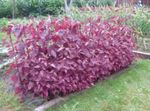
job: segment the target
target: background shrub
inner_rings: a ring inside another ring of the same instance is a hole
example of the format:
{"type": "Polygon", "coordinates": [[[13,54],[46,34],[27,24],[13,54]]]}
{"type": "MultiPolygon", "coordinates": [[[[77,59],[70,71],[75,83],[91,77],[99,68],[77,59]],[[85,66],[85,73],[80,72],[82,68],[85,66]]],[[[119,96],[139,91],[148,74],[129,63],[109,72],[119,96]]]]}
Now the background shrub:
{"type": "Polygon", "coordinates": [[[91,6],[97,6],[95,7],[100,6],[112,6],[114,4],[114,0],[74,0],[74,5],[78,7],[88,6],[86,5],[91,6]]]}
{"type": "Polygon", "coordinates": [[[30,0],[26,1],[22,0],[18,0],[20,1],[17,1],[17,8],[19,11],[19,15],[24,16],[29,16],[30,14],[34,14],[37,13],[35,14],[39,13],[39,8],[38,4],[39,6],[38,0],[30,0]]]}
{"type": "Polygon", "coordinates": [[[12,13],[12,9],[11,2],[10,0],[0,0],[0,18],[5,17],[11,17],[12,13]]]}
{"type": "Polygon", "coordinates": [[[61,13],[62,13],[64,5],[63,0],[45,0],[43,3],[42,10],[42,14],[43,12],[46,16],[48,14],[53,15],[57,15],[61,13]]]}
{"type": "MultiPolygon", "coordinates": [[[[16,0],[16,17],[28,16],[32,15],[30,16],[37,16],[42,15],[44,16],[49,14],[50,15],[57,15],[63,12],[64,6],[64,0],[30,0],[26,1],[22,0],[16,0]]],[[[113,0],[74,0],[73,5],[79,7],[88,6],[86,5],[91,6],[96,6],[94,7],[101,6],[108,6],[113,5],[113,0]]],[[[0,0],[0,18],[9,16],[10,18],[12,15],[12,1],[10,0],[0,0]]]]}
{"type": "Polygon", "coordinates": [[[8,19],[4,18],[0,19],[0,30],[1,32],[1,28],[4,26],[7,26],[8,24],[8,19]]]}
{"type": "Polygon", "coordinates": [[[138,31],[139,37],[147,38],[150,38],[150,14],[147,9],[140,9],[136,10],[132,17],[131,21],[129,25],[134,28],[134,29],[137,33],[138,31]]]}
{"type": "MultiPolygon", "coordinates": [[[[76,7],[72,7],[71,11],[66,14],[62,15],[65,16],[67,16],[75,20],[84,21],[88,18],[93,17],[98,17],[100,14],[102,19],[107,19],[113,16],[117,16],[127,18],[132,16],[133,14],[134,16],[135,9],[132,7],[127,7],[129,8],[125,7],[126,8],[122,7],[119,7],[108,6],[104,7],[79,7],[81,8],[76,7]]],[[[126,23],[129,21],[124,22],[126,23]]]]}
{"type": "MultiPolygon", "coordinates": [[[[10,50],[9,56],[16,56],[16,61],[10,65],[10,67],[7,72],[12,70],[17,69],[15,74],[13,74],[12,79],[16,86],[16,93],[21,92],[25,94],[30,92],[37,96],[42,96],[47,98],[66,95],[73,92],[82,90],[91,86],[99,80],[102,80],[114,73],[119,71],[127,67],[132,63],[133,59],[133,55],[132,51],[134,44],[132,38],[132,33],[130,29],[124,25],[120,24],[125,20],[118,17],[113,17],[108,20],[102,21],[100,17],[98,18],[88,19],[87,21],[81,22],[75,21],[68,18],[61,19],[47,20],[42,20],[37,23],[34,20],[32,23],[25,25],[11,25],[6,29],[2,29],[9,34],[14,34],[17,39],[13,46],[13,50],[10,50]]],[[[12,41],[8,42],[12,44],[12,41]]]]}
{"type": "Polygon", "coordinates": [[[30,0],[26,1],[22,0],[20,0],[17,2],[17,6],[19,13],[19,15],[25,16],[34,15],[32,16],[45,15],[49,15],[47,14],[53,15],[57,15],[61,13],[62,11],[62,9],[63,5],[64,5],[62,0],[39,0],[41,1],[37,0],[30,0]]]}
{"type": "MultiPolygon", "coordinates": [[[[16,17],[28,16],[32,15],[33,16],[46,15],[50,14],[48,15],[57,15],[61,13],[64,6],[63,0],[30,0],[26,1],[22,0],[16,0],[16,17]]],[[[12,1],[10,0],[0,0],[0,18],[5,17],[11,17],[12,15],[12,1]]]]}

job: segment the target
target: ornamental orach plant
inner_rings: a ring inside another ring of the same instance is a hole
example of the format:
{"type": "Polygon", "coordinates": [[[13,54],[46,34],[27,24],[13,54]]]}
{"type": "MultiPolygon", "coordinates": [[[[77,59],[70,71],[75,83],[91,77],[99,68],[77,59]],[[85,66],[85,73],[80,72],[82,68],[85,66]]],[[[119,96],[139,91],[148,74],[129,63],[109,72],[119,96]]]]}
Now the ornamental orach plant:
{"type": "Polygon", "coordinates": [[[7,45],[9,48],[9,54],[11,57],[15,57],[15,61],[11,63],[9,68],[6,73],[11,71],[16,72],[10,77],[14,84],[16,94],[17,93],[25,95],[29,93],[46,98],[48,98],[60,96],[64,96],[68,94],[88,88],[95,84],[97,81],[106,79],[109,76],[116,72],[128,67],[132,62],[134,58],[134,55],[132,51],[134,47],[133,37],[132,30],[126,26],[122,24],[125,19],[117,17],[112,17],[108,20],[104,20],[102,21],[100,17],[96,18],[90,18],[83,22],[75,21],[66,17],[62,19],[55,19],[51,20],[50,18],[43,20],[38,21],[33,20],[29,23],[25,25],[19,24],[12,24],[7,27],[2,29],[9,35],[10,40],[7,45]],[[11,37],[15,37],[14,41],[11,37]]]}

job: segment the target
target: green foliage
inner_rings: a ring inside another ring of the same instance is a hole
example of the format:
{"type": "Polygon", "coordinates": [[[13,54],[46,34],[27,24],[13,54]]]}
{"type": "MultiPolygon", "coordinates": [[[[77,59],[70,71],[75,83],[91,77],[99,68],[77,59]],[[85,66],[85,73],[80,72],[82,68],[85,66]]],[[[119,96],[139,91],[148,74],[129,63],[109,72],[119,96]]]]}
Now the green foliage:
{"type": "Polygon", "coordinates": [[[113,5],[113,0],[89,0],[88,2],[89,6],[109,6],[113,5]]]}
{"type": "Polygon", "coordinates": [[[11,13],[12,8],[11,3],[10,1],[12,0],[0,0],[0,18],[4,17],[11,16],[11,15],[12,11],[11,13]]]}
{"type": "MultiPolygon", "coordinates": [[[[15,13],[17,17],[24,16],[28,16],[32,15],[33,16],[46,15],[50,14],[51,15],[57,15],[61,13],[62,12],[62,8],[64,5],[63,0],[27,0],[29,1],[21,0],[16,0],[16,11],[15,13]]],[[[11,17],[12,15],[12,0],[0,0],[0,18],[5,17],[11,17]]]]}
{"type": "Polygon", "coordinates": [[[132,20],[131,18],[131,23],[128,25],[131,25],[139,35],[140,37],[149,38],[150,38],[150,14],[147,10],[143,9],[138,9],[140,10],[136,10],[134,15],[133,16],[132,20]]]}
{"type": "Polygon", "coordinates": [[[30,0],[26,1],[22,0],[18,0],[20,1],[17,1],[17,8],[19,12],[19,15],[25,16],[34,15],[32,16],[45,15],[49,14],[52,15],[58,15],[61,11],[62,6],[63,8],[63,1],[61,0],[30,0]]]}
{"type": "Polygon", "coordinates": [[[91,6],[112,6],[114,1],[115,0],[74,0],[74,5],[80,7],[88,5],[91,6]]]}
{"type": "Polygon", "coordinates": [[[88,18],[90,17],[94,18],[93,17],[101,16],[103,20],[104,19],[107,19],[113,16],[126,17],[131,16],[131,15],[133,12],[133,8],[124,8],[108,7],[95,7],[97,8],[89,7],[85,7],[84,9],[75,7],[72,7],[72,8],[71,12],[67,13],[68,14],[63,16],[68,16],[76,20],[83,21],[88,18]]]}
{"type": "Polygon", "coordinates": [[[17,3],[17,8],[19,11],[19,15],[23,16],[27,16],[31,13],[33,13],[37,12],[38,6],[38,2],[35,0],[30,0],[26,1],[22,0],[19,0],[17,3]]]}
{"type": "Polygon", "coordinates": [[[61,13],[62,12],[62,8],[64,5],[63,0],[45,0],[43,3],[42,12],[45,14],[57,15],[61,13]]]}
{"type": "Polygon", "coordinates": [[[4,25],[5,27],[8,23],[8,20],[6,18],[2,18],[1,20],[0,18],[0,30],[4,25]]]}
{"type": "MultiPolygon", "coordinates": [[[[1,18],[0,21],[0,43],[1,41],[4,37],[4,35],[1,31],[2,27],[9,25],[8,24],[8,19],[4,18],[1,18]]],[[[1,72],[1,71],[0,70],[0,72],[1,72]]]]}

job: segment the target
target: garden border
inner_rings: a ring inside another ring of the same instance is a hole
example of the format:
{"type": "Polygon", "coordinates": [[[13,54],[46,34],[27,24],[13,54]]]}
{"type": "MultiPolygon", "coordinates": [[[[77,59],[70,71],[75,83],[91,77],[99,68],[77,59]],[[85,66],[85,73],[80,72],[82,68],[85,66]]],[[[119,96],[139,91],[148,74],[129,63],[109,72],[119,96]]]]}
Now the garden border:
{"type": "Polygon", "coordinates": [[[137,57],[139,57],[145,59],[150,59],[150,53],[146,52],[133,50],[133,53],[137,55],[137,57]]]}

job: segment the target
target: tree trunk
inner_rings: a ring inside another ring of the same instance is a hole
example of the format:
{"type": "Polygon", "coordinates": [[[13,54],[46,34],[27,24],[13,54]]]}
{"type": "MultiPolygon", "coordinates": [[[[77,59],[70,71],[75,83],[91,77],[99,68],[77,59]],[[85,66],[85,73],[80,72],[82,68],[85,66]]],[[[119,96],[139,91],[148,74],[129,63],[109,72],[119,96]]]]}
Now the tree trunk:
{"type": "Polygon", "coordinates": [[[73,0],[64,0],[65,6],[65,11],[67,14],[70,10],[70,8],[72,4],[73,0]]]}
{"type": "Polygon", "coordinates": [[[15,18],[16,10],[16,1],[14,0],[12,0],[12,18],[14,19],[15,18]]]}

